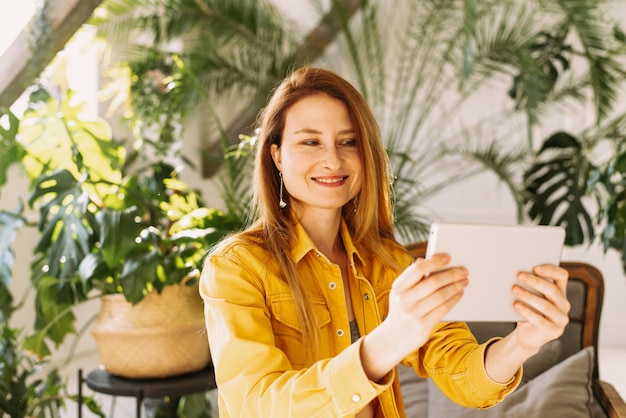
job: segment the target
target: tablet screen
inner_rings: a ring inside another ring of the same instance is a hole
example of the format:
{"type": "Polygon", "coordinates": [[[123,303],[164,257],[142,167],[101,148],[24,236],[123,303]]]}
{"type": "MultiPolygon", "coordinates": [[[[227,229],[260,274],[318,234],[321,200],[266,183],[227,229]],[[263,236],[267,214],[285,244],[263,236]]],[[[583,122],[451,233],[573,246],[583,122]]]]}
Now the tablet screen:
{"type": "Polygon", "coordinates": [[[531,271],[534,266],[541,264],[559,264],[565,235],[565,229],[554,226],[477,224],[436,222],[431,225],[426,255],[426,259],[436,253],[446,252],[451,256],[450,266],[465,266],[469,272],[469,284],[466,288],[462,300],[441,320],[448,321],[466,321],[515,322],[524,320],[513,308],[514,297],[511,289],[519,271],[531,271]]]}

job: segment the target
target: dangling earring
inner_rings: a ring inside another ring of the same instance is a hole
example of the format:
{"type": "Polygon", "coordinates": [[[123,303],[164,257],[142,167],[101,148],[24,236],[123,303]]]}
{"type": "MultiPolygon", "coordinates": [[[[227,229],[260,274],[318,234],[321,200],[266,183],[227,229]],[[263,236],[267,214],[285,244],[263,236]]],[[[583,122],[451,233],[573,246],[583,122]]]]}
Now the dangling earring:
{"type": "Polygon", "coordinates": [[[357,201],[357,197],[359,196],[355,196],[355,198],[353,200],[353,212],[357,213],[357,206],[358,208],[357,201]]]}
{"type": "Polygon", "coordinates": [[[280,181],[279,200],[279,205],[281,209],[283,209],[287,206],[287,202],[284,201],[283,196],[283,177],[281,172],[279,172],[280,181]]]}

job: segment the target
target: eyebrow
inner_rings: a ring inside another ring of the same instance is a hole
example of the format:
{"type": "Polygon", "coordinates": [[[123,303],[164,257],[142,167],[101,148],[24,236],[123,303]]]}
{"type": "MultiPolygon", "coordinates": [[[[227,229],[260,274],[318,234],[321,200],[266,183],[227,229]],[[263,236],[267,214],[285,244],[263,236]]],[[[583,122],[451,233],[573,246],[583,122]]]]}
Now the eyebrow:
{"type": "MultiPolygon", "coordinates": [[[[321,134],[321,131],[311,128],[303,128],[293,133],[296,134],[321,134]]],[[[343,130],[338,132],[339,135],[355,133],[354,129],[350,128],[350,129],[343,130]]]]}

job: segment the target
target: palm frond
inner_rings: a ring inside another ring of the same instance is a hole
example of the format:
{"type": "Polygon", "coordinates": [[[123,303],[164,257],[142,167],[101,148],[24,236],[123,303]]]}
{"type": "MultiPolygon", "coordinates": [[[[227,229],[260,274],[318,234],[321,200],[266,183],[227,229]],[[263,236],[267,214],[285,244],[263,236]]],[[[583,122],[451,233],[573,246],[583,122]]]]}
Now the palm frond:
{"type": "Polygon", "coordinates": [[[184,62],[188,76],[197,79],[190,87],[204,87],[205,96],[218,96],[231,89],[248,98],[251,90],[265,94],[269,85],[285,75],[285,63],[297,48],[299,37],[295,28],[268,1],[246,0],[166,0],[159,2],[148,0],[109,0],[104,3],[102,13],[107,19],[93,19],[92,23],[97,27],[100,34],[117,47],[116,51],[129,61],[140,61],[157,52],[165,57],[176,55],[184,62]]]}
{"type": "MultiPolygon", "coordinates": [[[[528,154],[525,148],[519,148],[511,150],[507,150],[503,149],[502,144],[495,142],[490,142],[474,148],[468,147],[458,149],[454,152],[465,159],[476,162],[486,170],[491,172],[497,176],[499,180],[506,184],[515,200],[520,208],[524,201],[524,193],[519,186],[521,184],[520,173],[523,166],[528,160],[528,154]]],[[[523,220],[518,215],[519,221],[523,220]]]]}
{"type": "Polygon", "coordinates": [[[555,0],[554,5],[558,7],[566,22],[576,34],[583,48],[583,53],[589,64],[589,77],[594,97],[594,104],[598,122],[607,117],[616,101],[617,97],[616,90],[619,79],[611,69],[621,67],[608,53],[615,47],[616,41],[613,30],[612,20],[606,18],[611,2],[604,0],[555,0]]]}

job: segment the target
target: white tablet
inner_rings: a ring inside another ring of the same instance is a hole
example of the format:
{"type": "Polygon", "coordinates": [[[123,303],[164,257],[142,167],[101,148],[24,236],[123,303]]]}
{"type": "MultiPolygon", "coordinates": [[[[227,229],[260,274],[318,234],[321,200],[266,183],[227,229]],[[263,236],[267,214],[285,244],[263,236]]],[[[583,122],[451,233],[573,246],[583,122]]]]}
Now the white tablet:
{"type": "Polygon", "coordinates": [[[442,319],[446,321],[476,321],[515,322],[524,320],[513,308],[514,297],[511,290],[519,271],[531,271],[534,266],[546,263],[559,265],[566,230],[555,226],[475,224],[435,222],[431,225],[427,247],[426,258],[436,253],[448,253],[451,258],[450,266],[465,266],[469,272],[469,283],[460,302],[442,319]]]}

